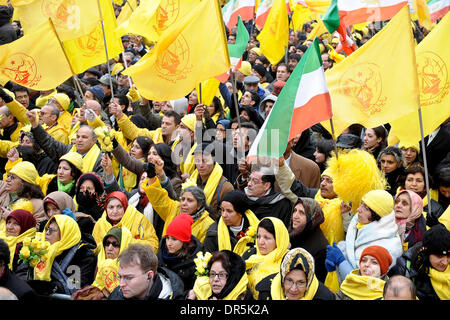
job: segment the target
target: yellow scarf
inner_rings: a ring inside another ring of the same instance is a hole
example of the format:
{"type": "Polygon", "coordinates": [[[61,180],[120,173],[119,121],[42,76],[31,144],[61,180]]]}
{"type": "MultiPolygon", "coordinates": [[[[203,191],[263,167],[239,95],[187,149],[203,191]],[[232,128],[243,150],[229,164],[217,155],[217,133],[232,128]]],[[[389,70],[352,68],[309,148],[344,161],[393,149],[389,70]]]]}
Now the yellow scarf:
{"type": "Polygon", "coordinates": [[[428,276],[429,275],[433,288],[440,299],[441,300],[450,300],[450,266],[447,266],[446,270],[444,272],[440,272],[433,268],[430,268],[429,272],[428,276]]]}
{"type": "Polygon", "coordinates": [[[342,202],[342,200],[338,198],[330,199],[326,199],[321,196],[321,193],[319,189],[314,199],[318,202],[321,207],[324,214],[324,222],[320,226],[321,230],[331,246],[334,242],[338,243],[340,241],[345,240],[345,234],[343,225],[342,221],[341,210],[340,206],[342,202]]]}
{"type": "MultiPolygon", "coordinates": [[[[105,288],[111,293],[119,284],[119,282],[117,279],[119,264],[118,259],[106,259],[105,252],[102,241],[100,246],[100,250],[98,256],[97,269],[97,273],[93,285],[101,290],[105,288]]],[[[122,227],[122,234],[120,247],[119,254],[125,250],[133,240],[131,233],[126,227],[122,227]]]]}
{"type": "Polygon", "coordinates": [[[383,297],[383,292],[385,281],[381,279],[373,277],[367,276],[363,276],[358,274],[359,270],[356,269],[349,273],[346,277],[342,283],[340,289],[344,294],[353,300],[374,300],[379,299],[383,297]]]}
{"type": "MultiPolygon", "coordinates": [[[[115,227],[126,227],[131,232],[132,238],[142,241],[152,246],[155,253],[158,252],[159,241],[153,226],[149,220],[133,206],[128,205],[120,222],[115,225],[115,227]]],[[[104,211],[101,218],[95,224],[92,234],[97,244],[97,253],[103,240],[103,238],[112,227],[111,223],[107,219],[106,211],[104,211]]]]}
{"type": "Polygon", "coordinates": [[[188,157],[187,155],[185,162],[181,157],[180,170],[182,174],[187,173],[191,174],[193,173],[195,169],[194,152],[197,146],[197,143],[193,143],[195,144],[191,147],[188,157]]]}
{"type": "MultiPolygon", "coordinates": [[[[271,290],[271,294],[272,300],[286,300],[286,299],[283,286],[282,287],[281,275],[279,272],[274,278],[272,281],[271,290]]],[[[319,286],[319,282],[315,275],[314,275],[311,283],[304,296],[298,300],[312,300],[314,297],[317,291],[319,286]]]]}
{"type": "MultiPolygon", "coordinates": [[[[206,201],[208,205],[210,205],[223,173],[222,167],[216,162],[213,170],[210,175],[208,179],[205,187],[203,190],[206,197],[206,201]]],[[[199,176],[198,170],[195,169],[189,179],[183,184],[182,189],[188,186],[197,185],[197,180],[199,176]]]]}
{"type": "MultiPolygon", "coordinates": [[[[212,293],[211,286],[210,287],[209,277],[205,276],[199,276],[195,281],[193,289],[195,293],[198,300],[207,300],[211,297],[212,293]]],[[[245,273],[235,287],[227,296],[222,299],[224,300],[237,300],[237,298],[247,290],[248,280],[247,274],[245,273]]]]}
{"type": "Polygon", "coordinates": [[[41,237],[45,239],[46,231],[49,225],[54,219],[57,223],[60,230],[61,239],[51,245],[48,250],[48,259],[44,261],[39,262],[34,269],[34,280],[51,281],[51,272],[54,259],[58,256],[64,251],[71,248],[79,243],[81,239],[81,232],[77,223],[74,219],[68,216],[64,215],[55,215],[49,219],[45,227],[41,237]]]}
{"type": "MultiPolygon", "coordinates": [[[[99,147],[95,144],[94,144],[88,152],[83,156],[82,163],[82,172],[84,173],[89,172],[93,172],[93,169],[101,153],[101,151],[99,147]]],[[[71,152],[77,152],[76,145],[74,145],[70,151],[71,152]]]]}
{"type": "MultiPolygon", "coordinates": [[[[230,239],[229,230],[221,216],[218,223],[218,241],[219,251],[226,250],[231,250],[241,256],[248,248],[246,243],[253,242],[253,236],[248,235],[239,239],[237,243],[234,248],[231,248],[231,244],[230,239]]],[[[259,220],[254,213],[250,210],[246,210],[245,215],[249,221],[250,227],[254,227],[256,231],[258,223],[259,225],[259,220]]]]}
{"type": "Polygon", "coordinates": [[[0,236],[6,243],[8,245],[10,253],[10,261],[8,267],[12,270],[13,265],[13,261],[16,250],[17,243],[18,244],[19,244],[23,242],[23,241],[26,237],[33,238],[35,237],[36,233],[36,227],[35,229],[34,227],[27,230],[23,233],[17,236],[6,236],[6,234],[1,233],[0,236]]]}
{"type": "Polygon", "coordinates": [[[249,257],[246,261],[246,269],[250,271],[248,275],[249,281],[249,287],[251,290],[255,299],[258,299],[258,293],[255,288],[258,282],[267,276],[271,274],[279,272],[281,263],[284,256],[287,253],[290,242],[288,231],[283,223],[280,219],[272,217],[267,217],[260,220],[270,219],[274,225],[275,231],[276,247],[273,251],[266,255],[261,254],[257,245],[257,253],[249,257]]]}

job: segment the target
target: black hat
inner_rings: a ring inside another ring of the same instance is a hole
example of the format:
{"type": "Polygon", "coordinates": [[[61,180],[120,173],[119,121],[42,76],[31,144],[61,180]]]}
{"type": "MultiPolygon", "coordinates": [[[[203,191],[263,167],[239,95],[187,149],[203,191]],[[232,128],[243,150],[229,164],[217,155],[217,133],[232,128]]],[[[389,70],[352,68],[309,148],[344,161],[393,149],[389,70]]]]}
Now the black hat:
{"type": "Polygon", "coordinates": [[[90,68],[85,71],[85,73],[90,73],[96,75],[99,79],[102,75],[102,72],[101,72],[95,68],[90,68]]]}
{"type": "Polygon", "coordinates": [[[246,210],[249,209],[248,199],[244,191],[235,189],[225,194],[221,201],[221,202],[225,201],[230,202],[233,206],[235,211],[241,214],[241,215],[245,214],[246,210]]]}
{"type": "Polygon", "coordinates": [[[337,147],[344,148],[348,148],[350,149],[355,148],[359,149],[361,147],[362,141],[358,136],[351,134],[341,134],[338,138],[336,144],[337,147]]]}
{"type": "Polygon", "coordinates": [[[439,223],[430,228],[424,233],[423,238],[422,244],[425,251],[429,254],[444,255],[448,255],[450,250],[450,232],[443,224],[439,223]]]}

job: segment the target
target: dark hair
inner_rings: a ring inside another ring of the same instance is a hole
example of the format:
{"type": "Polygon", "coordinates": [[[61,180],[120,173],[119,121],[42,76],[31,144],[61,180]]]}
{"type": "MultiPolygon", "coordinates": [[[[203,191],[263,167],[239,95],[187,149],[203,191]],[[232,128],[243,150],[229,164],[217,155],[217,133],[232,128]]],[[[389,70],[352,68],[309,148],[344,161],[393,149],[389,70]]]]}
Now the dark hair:
{"type": "Polygon", "coordinates": [[[15,93],[18,92],[27,92],[28,96],[29,94],[29,89],[25,87],[18,85],[14,85],[11,91],[15,93]]]}
{"type": "Polygon", "coordinates": [[[364,127],[360,124],[353,124],[346,128],[350,131],[347,133],[352,134],[353,134],[359,137],[361,136],[362,131],[364,127]]]}
{"type": "Polygon", "coordinates": [[[71,169],[71,176],[72,176],[74,181],[76,182],[82,174],[82,172],[70,162],[64,159],[62,160],[60,160],[59,163],[63,162],[61,161],[66,161],[69,165],[71,169]]]}
{"type": "Polygon", "coordinates": [[[119,103],[119,105],[123,105],[127,107],[128,106],[130,102],[129,98],[125,95],[121,94],[122,95],[117,95],[113,97],[116,98],[117,98],[119,103]]]}
{"type": "Polygon", "coordinates": [[[300,61],[301,57],[301,55],[297,53],[290,53],[288,59],[294,59],[298,62],[300,61]]]}
{"type": "Polygon", "coordinates": [[[278,64],[277,65],[277,71],[279,67],[282,66],[286,67],[287,72],[290,72],[289,69],[288,65],[286,63],[282,62],[278,64]]]}
{"type": "Polygon", "coordinates": [[[261,55],[257,57],[258,58],[256,59],[261,61],[264,66],[264,64],[268,64],[270,63],[268,59],[263,55],[261,55]]]}
{"type": "Polygon", "coordinates": [[[387,131],[385,127],[383,126],[377,126],[379,127],[371,128],[374,131],[377,138],[382,138],[380,145],[384,144],[385,147],[387,135],[387,131]]]}
{"type": "Polygon", "coordinates": [[[139,145],[142,150],[143,154],[144,157],[147,158],[149,151],[152,145],[154,145],[154,143],[152,139],[148,137],[142,136],[140,136],[135,138],[136,141],[139,145]]]}
{"type": "Polygon", "coordinates": [[[256,108],[259,104],[261,100],[261,99],[259,95],[256,91],[252,90],[245,90],[249,92],[250,92],[252,98],[253,99],[251,100],[255,102],[255,106],[256,108]]]}
{"type": "Polygon", "coordinates": [[[3,267],[8,268],[8,265],[10,261],[10,252],[9,248],[7,244],[4,240],[0,238],[0,266],[4,265],[3,266],[3,267]]]}
{"type": "Polygon", "coordinates": [[[154,144],[153,146],[157,152],[164,162],[164,166],[163,168],[165,173],[169,178],[170,179],[174,178],[177,174],[177,170],[176,166],[172,161],[172,151],[168,145],[164,143],[157,143],[159,144],[154,144]]]}
{"type": "Polygon", "coordinates": [[[450,187],[450,167],[443,167],[437,172],[436,177],[436,188],[441,187],[439,186],[446,187],[450,187]]]}
{"type": "Polygon", "coordinates": [[[334,144],[333,140],[327,139],[322,139],[317,142],[316,147],[319,153],[321,153],[325,155],[325,162],[330,156],[331,158],[331,153],[334,149],[334,144]]]}
{"type": "Polygon", "coordinates": [[[167,110],[164,114],[165,117],[173,117],[174,119],[175,125],[179,125],[181,121],[181,115],[173,110],[167,110]]]}
{"type": "Polygon", "coordinates": [[[219,113],[220,116],[218,117],[224,117],[224,110],[222,104],[220,100],[217,96],[214,96],[211,104],[214,106],[214,114],[219,113]]]}
{"type": "Polygon", "coordinates": [[[265,230],[273,235],[276,240],[276,233],[275,228],[271,220],[269,219],[262,219],[258,225],[258,231],[260,227],[265,229],[265,230]]]}
{"type": "MultiPolygon", "coordinates": [[[[426,175],[424,167],[420,164],[417,163],[412,165],[406,169],[405,170],[404,178],[401,180],[402,186],[404,189],[406,180],[409,174],[412,174],[421,173],[425,182],[426,175]]],[[[433,185],[433,181],[432,177],[428,176],[429,181],[430,185],[433,185]]]]}
{"type": "Polygon", "coordinates": [[[40,186],[32,184],[28,182],[22,180],[22,184],[17,193],[20,199],[21,198],[31,199],[35,198],[40,199],[44,199],[44,196],[40,187],[40,186]]]}
{"type": "Polygon", "coordinates": [[[207,267],[209,271],[211,268],[213,263],[218,261],[221,262],[222,266],[226,271],[228,274],[229,275],[231,274],[232,268],[231,262],[228,256],[228,255],[221,251],[217,251],[212,253],[212,256],[208,263],[207,267]]]}
{"type": "Polygon", "coordinates": [[[193,249],[196,248],[196,244],[194,240],[193,242],[192,240],[188,242],[183,242],[182,246],[178,251],[176,254],[177,257],[182,258],[189,257],[190,253],[193,252],[193,249]]]}

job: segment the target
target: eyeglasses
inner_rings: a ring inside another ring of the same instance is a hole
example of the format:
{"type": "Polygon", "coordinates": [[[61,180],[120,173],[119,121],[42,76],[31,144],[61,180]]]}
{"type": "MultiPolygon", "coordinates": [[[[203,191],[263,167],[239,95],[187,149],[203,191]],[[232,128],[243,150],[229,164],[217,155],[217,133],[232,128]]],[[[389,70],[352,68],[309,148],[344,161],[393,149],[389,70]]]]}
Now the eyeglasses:
{"type": "Polygon", "coordinates": [[[298,287],[296,288],[302,288],[306,286],[307,284],[307,282],[305,281],[294,281],[290,279],[286,278],[284,282],[288,287],[292,287],[294,284],[298,287]]]}
{"type": "Polygon", "coordinates": [[[134,276],[121,276],[118,274],[114,275],[114,278],[120,283],[122,281],[126,283],[129,283],[134,280],[134,279],[147,274],[147,272],[145,272],[140,275],[134,276]]]}
{"type": "Polygon", "coordinates": [[[228,278],[228,274],[224,272],[218,273],[212,272],[211,271],[209,276],[212,280],[213,279],[217,276],[218,276],[219,280],[226,280],[228,278]]]}
{"type": "Polygon", "coordinates": [[[105,241],[104,246],[106,248],[110,246],[111,245],[116,248],[120,247],[120,244],[118,242],[112,241],[105,241]]]}
{"type": "Polygon", "coordinates": [[[51,234],[57,231],[57,230],[58,229],[49,227],[46,229],[46,233],[51,234]]]}

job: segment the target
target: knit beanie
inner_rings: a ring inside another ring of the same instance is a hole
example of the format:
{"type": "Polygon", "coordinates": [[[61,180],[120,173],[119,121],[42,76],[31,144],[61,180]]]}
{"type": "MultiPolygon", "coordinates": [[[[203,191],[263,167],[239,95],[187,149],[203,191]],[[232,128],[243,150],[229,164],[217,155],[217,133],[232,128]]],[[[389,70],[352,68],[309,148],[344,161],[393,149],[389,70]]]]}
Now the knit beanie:
{"type": "Polygon", "coordinates": [[[363,196],[361,200],[371,209],[377,214],[381,217],[385,217],[393,211],[394,205],[394,201],[392,196],[387,191],[383,190],[372,190],[367,193],[363,196]]]}
{"type": "Polygon", "coordinates": [[[254,47],[251,49],[249,50],[252,51],[258,55],[259,56],[263,55],[262,54],[262,52],[260,48],[258,47],[254,47]]]}
{"type": "Polygon", "coordinates": [[[69,152],[61,156],[59,160],[64,160],[70,163],[76,167],[76,168],[82,172],[82,155],[76,152],[69,152]]]}
{"type": "Polygon", "coordinates": [[[122,228],[118,227],[114,227],[110,229],[104,237],[103,240],[103,244],[105,247],[105,242],[108,237],[111,236],[113,236],[118,242],[120,247],[121,243],[122,237],[122,228]]]}
{"type": "Polygon", "coordinates": [[[171,236],[177,239],[182,242],[190,242],[192,231],[192,227],[193,219],[191,215],[184,213],[180,213],[169,225],[166,232],[165,236],[171,236]]]}
{"type": "Polygon", "coordinates": [[[251,70],[252,68],[250,62],[246,61],[242,61],[241,64],[241,66],[239,70],[243,75],[247,76],[251,74],[251,70]]]}
{"type": "Polygon", "coordinates": [[[69,96],[64,93],[56,93],[53,97],[64,110],[67,111],[68,107],[69,107],[70,103],[71,102],[69,96]]]}
{"type": "Polygon", "coordinates": [[[34,165],[30,162],[26,161],[22,161],[17,164],[10,170],[10,174],[13,174],[17,176],[24,181],[25,181],[31,184],[36,185],[36,180],[38,176],[38,173],[34,165]]]}
{"type": "Polygon", "coordinates": [[[94,85],[96,86],[90,87],[86,90],[91,92],[97,100],[101,102],[104,98],[105,96],[105,92],[102,86],[98,85],[94,85]]]}
{"type": "Polygon", "coordinates": [[[424,233],[422,243],[424,250],[429,254],[444,255],[448,255],[450,250],[450,231],[442,224],[440,223],[433,226],[424,233]]]}
{"type": "Polygon", "coordinates": [[[182,123],[192,131],[195,132],[196,116],[194,113],[192,113],[184,116],[181,120],[182,123]]]}
{"type": "Polygon", "coordinates": [[[248,199],[244,192],[240,190],[231,190],[231,191],[225,194],[221,201],[221,202],[225,201],[230,202],[233,206],[235,211],[243,215],[249,207],[248,203],[248,199]]]}
{"type": "Polygon", "coordinates": [[[387,273],[391,264],[392,264],[392,257],[389,252],[388,250],[381,246],[374,245],[366,248],[363,251],[360,258],[359,263],[361,263],[362,258],[367,255],[369,255],[375,258],[378,262],[380,266],[381,275],[383,275],[387,273]]]}

